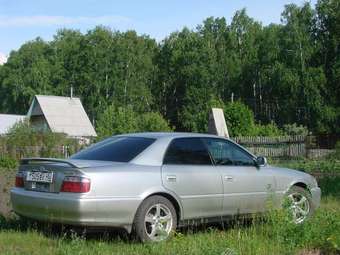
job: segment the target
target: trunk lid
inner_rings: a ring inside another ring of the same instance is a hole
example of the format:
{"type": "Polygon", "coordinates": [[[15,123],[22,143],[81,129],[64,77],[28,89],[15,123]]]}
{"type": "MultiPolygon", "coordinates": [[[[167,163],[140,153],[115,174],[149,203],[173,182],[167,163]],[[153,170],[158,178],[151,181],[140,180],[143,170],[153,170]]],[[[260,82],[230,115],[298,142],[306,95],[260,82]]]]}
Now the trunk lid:
{"type": "Polygon", "coordinates": [[[65,176],[86,176],[86,168],[92,168],[113,165],[122,164],[118,163],[105,161],[80,160],[70,159],[40,158],[39,158],[26,158],[21,160],[21,163],[19,167],[19,172],[22,176],[24,181],[24,187],[26,190],[44,192],[55,193],[59,193],[65,176]]]}

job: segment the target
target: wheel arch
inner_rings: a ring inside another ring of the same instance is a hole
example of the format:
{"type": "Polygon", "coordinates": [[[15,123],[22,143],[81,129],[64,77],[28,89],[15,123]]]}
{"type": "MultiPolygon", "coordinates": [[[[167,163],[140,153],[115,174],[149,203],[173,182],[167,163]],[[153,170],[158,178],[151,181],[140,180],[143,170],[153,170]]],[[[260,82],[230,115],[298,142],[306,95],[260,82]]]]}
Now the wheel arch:
{"type": "Polygon", "coordinates": [[[182,205],[179,198],[176,193],[173,192],[164,188],[165,187],[154,187],[144,192],[141,196],[142,199],[136,211],[136,213],[139,208],[147,198],[158,195],[158,196],[162,196],[166,198],[172,203],[175,208],[177,217],[177,222],[179,222],[184,217],[184,213],[182,205]]]}
{"type": "Polygon", "coordinates": [[[289,187],[287,191],[288,191],[294,186],[300,187],[306,190],[311,194],[310,188],[305,182],[301,181],[296,181],[292,183],[291,184],[289,187]]]}

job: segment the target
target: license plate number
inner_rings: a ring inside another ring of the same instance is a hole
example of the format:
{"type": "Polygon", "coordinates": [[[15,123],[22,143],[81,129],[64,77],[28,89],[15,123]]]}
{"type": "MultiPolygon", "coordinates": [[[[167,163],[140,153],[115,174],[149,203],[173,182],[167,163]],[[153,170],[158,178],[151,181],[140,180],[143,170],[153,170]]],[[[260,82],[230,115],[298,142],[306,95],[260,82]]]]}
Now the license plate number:
{"type": "Polygon", "coordinates": [[[36,182],[52,183],[53,181],[53,173],[51,172],[27,172],[27,175],[26,179],[27,181],[36,182]]]}

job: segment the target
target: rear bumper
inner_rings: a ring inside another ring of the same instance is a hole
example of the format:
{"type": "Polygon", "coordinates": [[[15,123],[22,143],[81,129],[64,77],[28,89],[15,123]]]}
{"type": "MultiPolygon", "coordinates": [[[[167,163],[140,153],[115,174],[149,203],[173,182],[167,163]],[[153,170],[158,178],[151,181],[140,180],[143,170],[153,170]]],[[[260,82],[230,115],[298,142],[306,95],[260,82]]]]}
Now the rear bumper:
{"type": "Polygon", "coordinates": [[[11,191],[11,201],[14,212],[23,216],[41,221],[45,221],[66,224],[75,225],[103,227],[122,227],[129,230],[132,224],[135,213],[141,201],[139,198],[115,197],[104,198],[92,197],[87,197],[82,194],[64,193],[49,193],[29,191],[19,188],[13,188],[11,191]]]}
{"type": "Polygon", "coordinates": [[[312,197],[312,201],[315,208],[319,207],[320,206],[321,196],[321,189],[318,187],[317,187],[310,189],[310,190],[312,197]]]}

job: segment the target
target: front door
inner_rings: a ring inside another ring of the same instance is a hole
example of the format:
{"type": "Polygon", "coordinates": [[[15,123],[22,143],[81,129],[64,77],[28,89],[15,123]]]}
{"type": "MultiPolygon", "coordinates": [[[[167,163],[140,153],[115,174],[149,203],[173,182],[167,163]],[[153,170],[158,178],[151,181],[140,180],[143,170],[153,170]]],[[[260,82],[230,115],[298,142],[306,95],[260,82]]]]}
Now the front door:
{"type": "Polygon", "coordinates": [[[204,141],[214,161],[216,167],[221,172],[223,183],[223,189],[224,193],[223,202],[223,214],[228,215],[259,212],[263,211],[270,207],[271,199],[275,199],[275,179],[272,170],[267,167],[257,167],[253,156],[241,147],[234,143],[225,139],[213,138],[206,138],[204,141]]]}
{"type": "Polygon", "coordinates": [[[175,138],[170,144],[165,156],[162,168],[162,181],[164,186],[168,189],[174,192],[180,197],[183,208],[184,218],[186,219],[212,217],[221,215],[222,211],[223,188],[220,170],[213,166],[211,158],[206,147],[200,138],[175,138]]]}

